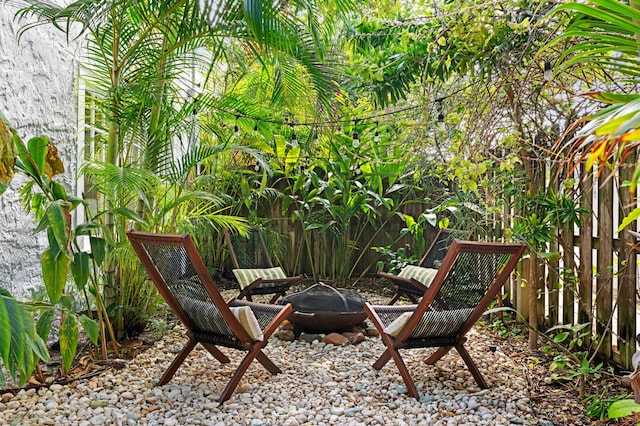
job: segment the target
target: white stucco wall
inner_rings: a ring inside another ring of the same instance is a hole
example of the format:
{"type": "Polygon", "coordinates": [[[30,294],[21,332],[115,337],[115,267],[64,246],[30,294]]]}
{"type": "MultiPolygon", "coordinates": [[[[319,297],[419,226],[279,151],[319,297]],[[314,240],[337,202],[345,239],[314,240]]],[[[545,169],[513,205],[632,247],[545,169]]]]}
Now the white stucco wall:
{"type": "MultiPolygon", "coordinates": [[[[28,31],[18,42],[16,35],[22,24],[13,20],[16,9],[1,2],[0,7],[0,109],[7,117],[25,141],[36,135],[47,134],[58,148],[60,156],[65,165],[66,173],[57,179],[68,189],[75,193],[75,176],[77,155],[76,142],[77,116],[77,101],[74,88],[78,65],[77,54],[77,44],[68,45],[64,34],[49,27],[42,27],[28,31]]],[[[32,215],[25,214],[17,194],[21,180],[17,174],[9,190],[0,196],[0,285],[19,298],[28,297],[30,289],[42,287],[40,256],[45,247],[46,237],[44,233],[33,235],[35,227],[32,215]]]]}

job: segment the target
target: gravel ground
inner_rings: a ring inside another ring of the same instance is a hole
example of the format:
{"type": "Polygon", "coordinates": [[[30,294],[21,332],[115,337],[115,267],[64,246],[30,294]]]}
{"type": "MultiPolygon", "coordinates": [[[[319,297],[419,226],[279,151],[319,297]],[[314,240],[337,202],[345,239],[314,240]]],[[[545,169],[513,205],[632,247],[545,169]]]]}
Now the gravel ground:
{"type": "Polygon", "coordinates": [[[410,397],[392,360],[379,373],[370,366],[385,348],[377,337],[370,337],[360,344],[338,347],[321,343],[284,342],[272,337],[264,352],[283,370],[282,374],[272,376],[256,362],[249,368],[229,401],[221,405],[215,401],[243,356],[241,352],[223,349],[231,358],[231,364],[221,365],[204,349],[197,347],[185,361],[170,383],[161,387],[154,385],[185,341],[183,326],[176,326],[150,348],[141,353],[118,369],[109,369],[97,376],[78,380],[67,385],[54,384],[48,388],[21,390],[16,394],[6,393],[0,397],[0,425],[184,425],[188,424],[219,425],[480,425],[547,424],[533,418],[524,373],[518,364],[497,347],[492,337],[478,329],[471,330],[466,346],[490,385],[489,389],[480,391],[462,360],[454,350],[432,367],[421,362],[433,349],[402,351],[403,356],[421,394],[420,402],[410,397]]]}

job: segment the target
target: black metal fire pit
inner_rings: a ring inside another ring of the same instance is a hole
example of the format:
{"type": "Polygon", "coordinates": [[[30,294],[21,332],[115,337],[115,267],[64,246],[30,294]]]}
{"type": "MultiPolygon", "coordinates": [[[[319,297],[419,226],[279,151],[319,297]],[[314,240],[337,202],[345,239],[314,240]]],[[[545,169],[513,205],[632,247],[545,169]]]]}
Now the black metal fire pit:
{"type": "Polygon", "coordinates": [[[364,307],[366,300],[355,291],[341,288],[337,289],[323,283],[318,283],[302,291],[285,296],[279,299],[277,303],[282,304],[291,303],[294,310],[289,319],[294,325],[296,331],[307,331],[318,332],[341,331],[363,322],[366,318],[364,307]]]}

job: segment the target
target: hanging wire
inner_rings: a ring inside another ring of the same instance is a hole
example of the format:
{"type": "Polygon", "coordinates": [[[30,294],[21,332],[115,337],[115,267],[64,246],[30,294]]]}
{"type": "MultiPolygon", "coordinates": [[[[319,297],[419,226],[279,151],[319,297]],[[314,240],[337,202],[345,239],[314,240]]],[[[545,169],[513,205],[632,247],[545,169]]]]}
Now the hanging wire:
{"type": "MultiPolygon", "coordinates": [[[[236,116],[236,123],[238,118],[243,118],[278,125],[309,126],[327,126],[341,124],[343,125],[352,123],[354,119],[342,119],[314,121],[309,122],[289,123],[287,119],[270,119],[229,111],[222,108],[214,108],[212,108],[222,113],[236,116]]],[[[365,121],[392,116],[399,114],[424,108],[424,104],[412,105],[399,109],[361,117],[356,120],[360,121],[365,121]]],[[[448,94],[426,103],[436,103],[440,104],[445,100],[481,82],[477,81],[469,84],[448,94]]]]}

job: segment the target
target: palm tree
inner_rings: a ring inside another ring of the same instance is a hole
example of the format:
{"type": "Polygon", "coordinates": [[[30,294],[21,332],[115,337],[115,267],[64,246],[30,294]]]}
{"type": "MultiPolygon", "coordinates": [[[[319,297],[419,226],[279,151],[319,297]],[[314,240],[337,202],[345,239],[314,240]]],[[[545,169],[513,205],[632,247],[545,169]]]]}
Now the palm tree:
{"type": "MultiPolygon", "coordinates": [[[[209,93],[202,93],[215,70],[241,66],[229,53],[238,47],[265,66],[275,58],[285,78],[277,79],[275,94],[300,91],[300,87],[311,87],[319,104],[328,104],[333,92],[336,76],[324,50],[324,30],[316,14],[314,2],[299,1],[283,4],[262,0],[246,1],[230,0],[216,4],[189,0],[79,0],[65,6],[38,0],[21,0],[25,6],[16,14],[19,18],[36,20],[20,29],[24,31],[39,25],[53,25],[66,33],[69,38],[82,37],[85,46],[84,77],[91,101],[89,107],[96,109],[93,116],[103,118],[93,123],[99,136],[93,140],[96,156],[84,169],[102,196],[102,206],[94,216],[105,220],[101,229],[113,255],[105,263],[105,282],[118,293],[126,292],[126,279],[134,275],[117,270],[131,264],[122,250],[126,242],[124,233],[132,220],[141,226],[157,230],[172,230],[191,215],[184,210],[191,207],[216,225],[242,227],[242,220],[224,215],[216,206],[220,205],[211,195],[188,190],[194,179],[194,166],[210,156],[219,154],[231,145],[225,140],[212,147],[191,143],[180,153],[176,142],[197,130],[197,113],[216,106],[221,92],[220,87],[209,93]],[[290,78],[288,70],[304,71],[305,79],[290,78]],[[199,88],[193,80],[194,76],[200,79],[199,88]],[[155,179],[159,184],[149,185],[155,179]]],[[[350,1],[335,1],[339,10],[350,6],[350,1]]],[[[122,305],[122,298],[116,293],[107,298],[122,305]]]]}
{"type": "MultiPolygon", "coordinates": [[[[555,10],[556,14],[567,12],[568,26],[564,32],[550,43],[547,47],[566,42],[572,43],[558,60],[556,72],[594,68],[600,69],[605,76],[609,76],[609,91],[613,88],[616,92],[600,91],[589,93],[590,97],[607,105],[593,114],[575,123],[575,127],[583,125],[569,143],[572,152],[582,153],[576,158],[569,159],[571,168],[585,160],[588,170],[594,164],[605,166],[598,170],[618,167],[637,150],[640,140],[640,94],[636,93],[640,75],[640,1],[593,0],[588,3],[578,2],[571,2],[558,6],[555,10]]],[[[632,193],[640,180],[640,167],[636,167],[630,187],[632,193]]],[[[623,223],[621,228],[636,220],[640,215],[640,209],[635,209],[623,223]]]]}

